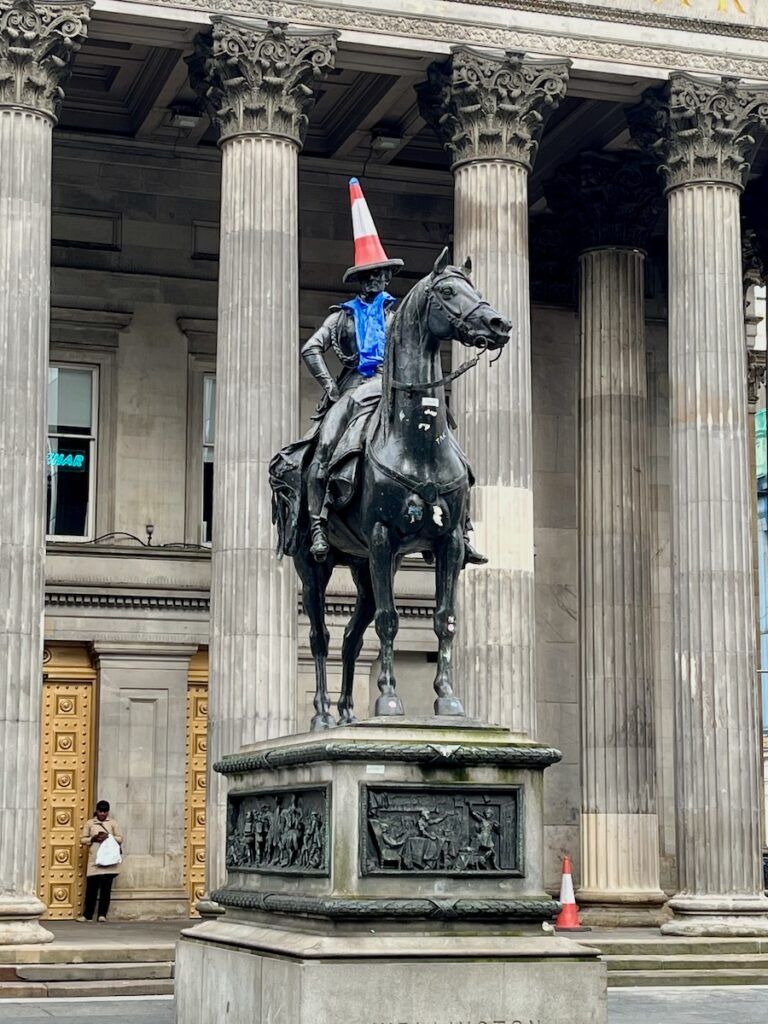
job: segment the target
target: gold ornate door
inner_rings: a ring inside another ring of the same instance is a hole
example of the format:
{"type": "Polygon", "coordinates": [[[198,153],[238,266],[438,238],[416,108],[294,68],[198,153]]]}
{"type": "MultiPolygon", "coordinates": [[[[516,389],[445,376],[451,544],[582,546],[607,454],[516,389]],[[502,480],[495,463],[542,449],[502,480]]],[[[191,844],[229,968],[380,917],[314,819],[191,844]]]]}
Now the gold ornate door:
{"type": "Polygon", "coordinates": [[[81,911],[83,895],[86,851],[79,841],[81,830],[91,811],[93,770],[95,758],[93,736],[96,674],[86,648],[82,646],[49,644],[44,651],[43,667],[44,677],[41,729],[40,824],[38,891],[41,899],[48,907],[46,917],[53,919],[75,918],[81,911]]]}
{"type": "Polygon", "coordinates": [[[205,810],[207,755],[208,665],[208,649],[198,651],[190,660],[187,694],[186,743],[185,837],[184,850],[184,876],[189,898],[190,917],[199,916],[194,905],[205,893],[205,810]]]}

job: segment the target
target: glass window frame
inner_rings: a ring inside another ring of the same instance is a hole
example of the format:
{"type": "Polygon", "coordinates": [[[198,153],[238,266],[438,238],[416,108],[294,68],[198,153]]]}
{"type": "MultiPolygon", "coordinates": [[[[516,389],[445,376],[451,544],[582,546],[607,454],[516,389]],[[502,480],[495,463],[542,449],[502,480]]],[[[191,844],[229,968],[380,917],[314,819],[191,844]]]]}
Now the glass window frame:
{"type": "Polygon", "coordinates": [[[71,434],[49,430],[48,418],[46,415],[46,470],[50,438],[65,439],[70,438],[82,441],[87,440],[91,444],[87,507],[85,521],[85,532],[76,535],[48,533],[47,500],[45,526],[47,543],[78,542],[91,540],[95,537],[97,483],[99,448],[99,407],[100,365],[49,358],[48,369],[67,370],[85,370],[91,374],[91,434],[71,434]]]}

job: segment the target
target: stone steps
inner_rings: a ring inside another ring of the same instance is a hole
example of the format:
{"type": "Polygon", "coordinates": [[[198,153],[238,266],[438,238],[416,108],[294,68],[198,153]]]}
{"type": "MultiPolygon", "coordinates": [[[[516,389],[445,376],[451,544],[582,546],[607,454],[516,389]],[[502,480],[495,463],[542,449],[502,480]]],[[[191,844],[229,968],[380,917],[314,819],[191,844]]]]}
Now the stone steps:
{"type": "Polygon", "coordinates": [[[153,980],[92,980],[57,982],[0,982],[0,999],[34,998],[39,999],[49,998],[54,999],[85,997],[140,996],[161,995],[172,995],[174,991],[174,979],[155,979],[153,980]]]}
{"type": "Polygon", "coordinates": [[[609,968],[608,977],[608,987],[674,987],[736,985],[768,985],[768,970],[723,970],[713,966],[706,969],[694,970],[613,970],[609,968]]]}
{"type": "Polygon", "coordinates": [[[173,994],[174,961],[167,959],[146,962],[134,961],[114,961],[43,964],[0,965],[0,998],[71,998],[80,996],[121,995],[143,996],[173,994]]]}
{"type": "Polygon", "coordinates": [[[610,936],[580,936],[579,941],[598,948],[608,967],[608,987],[651,986],[743,985],[768,985],[768,940],[756,938],[732,939],[698,938],[663,938],[659,935],[648,937],[618,937],[610,936]]]}

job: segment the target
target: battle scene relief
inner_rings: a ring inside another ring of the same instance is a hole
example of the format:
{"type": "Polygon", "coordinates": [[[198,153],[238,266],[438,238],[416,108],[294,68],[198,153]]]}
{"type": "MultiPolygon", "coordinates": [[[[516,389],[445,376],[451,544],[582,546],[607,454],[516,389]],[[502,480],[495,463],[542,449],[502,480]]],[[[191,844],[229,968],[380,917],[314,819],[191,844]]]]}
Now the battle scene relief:
{"type": "Polygon", "coordinates": [[[274,873],[328,874],[327,836],[328,832],[328,801],[326,788],[308,788],[288,791],[261,791],[257,794],[231,796],[229,801],[226,864],[229,869],[252,870],[274,873]]]}

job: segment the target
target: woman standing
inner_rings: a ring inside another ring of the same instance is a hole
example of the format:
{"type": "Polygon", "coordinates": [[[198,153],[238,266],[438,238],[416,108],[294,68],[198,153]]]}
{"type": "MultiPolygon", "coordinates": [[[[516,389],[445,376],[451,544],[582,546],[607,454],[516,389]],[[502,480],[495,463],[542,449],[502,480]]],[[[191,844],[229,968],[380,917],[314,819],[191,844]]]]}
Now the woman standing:
{"type": "Polygon", "coordinates": [[[108,836],[112,836],[122,846],[123,837],[116,819],[109,817],[110,805],[106,800],[100,800],[96,805],[94,816],[85,823],[80,839],[81,844],[89,846],[85,896],[83,914],[77,920],[81,922],[92,921],[98,899],[98,921],[103,923],[106,919],[110,903],[112,885],[116,876],[119,872],[119,863],[103,866],[97,864],[97,855],[101,845],[108,836]]]}

